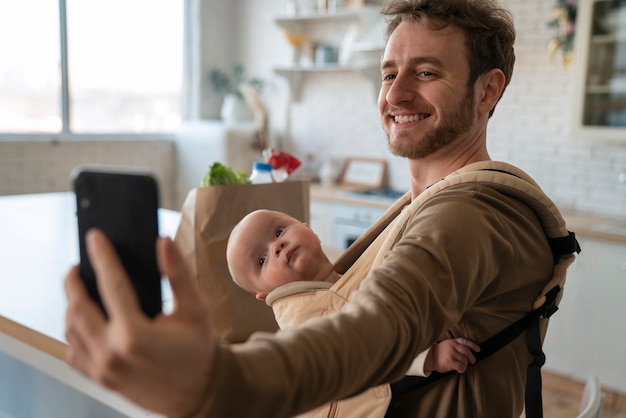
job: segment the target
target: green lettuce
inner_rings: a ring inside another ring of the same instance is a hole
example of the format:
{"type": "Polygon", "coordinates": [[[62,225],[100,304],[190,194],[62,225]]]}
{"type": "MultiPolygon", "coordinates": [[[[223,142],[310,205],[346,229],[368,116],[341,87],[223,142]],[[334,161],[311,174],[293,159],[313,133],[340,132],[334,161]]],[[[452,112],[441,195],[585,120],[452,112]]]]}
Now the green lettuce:
{"type": "Polygon", "coordinates": [[[219,185],[225,185],[246,184],[251,183],[246,172],[240,169],[235,171],[228,167],[218,162],[214,162],[211,166],[209,170],[202,179],[201,184],[202,187],[219,185]]]}

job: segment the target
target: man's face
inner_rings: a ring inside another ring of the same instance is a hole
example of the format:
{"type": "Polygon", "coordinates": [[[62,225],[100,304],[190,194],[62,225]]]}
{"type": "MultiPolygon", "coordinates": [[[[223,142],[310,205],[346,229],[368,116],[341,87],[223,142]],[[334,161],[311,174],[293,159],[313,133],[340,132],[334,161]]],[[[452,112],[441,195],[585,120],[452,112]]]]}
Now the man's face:
{"type": "Polygon", "coordinates": [[[458,27],[451,25],[439,30],[432,30],[426,23],[402,22],[389,38],[382,60],[382,85],[378,101],[383,127],[388,137],[388,145],[393,154],[411,159],[419,159],[428,157],[456,142],[469,132],[476,123],[476,115],[473,89],[468,89],[469,69],[464,33],[458,27]]]}

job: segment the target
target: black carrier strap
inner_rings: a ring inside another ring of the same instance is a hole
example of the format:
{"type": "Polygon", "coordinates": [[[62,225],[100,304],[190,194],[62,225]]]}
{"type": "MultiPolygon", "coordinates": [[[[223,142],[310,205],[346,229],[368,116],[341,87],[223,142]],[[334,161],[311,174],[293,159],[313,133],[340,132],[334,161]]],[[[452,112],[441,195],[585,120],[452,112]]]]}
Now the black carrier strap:
{"type": "Polygon", "coordinates": [[[572,231],[568,231],[568,236],[561,237],[557,238],[552,238],[548,239],[550,247],[556,261],[563,255],[581,252],[581,248],[572,231]]]}
{"type": "MultiPolygon", "coordinates": [[[[522,318],[510,325],[479,345],[481,350],[474,354],[477,362],[493,354],[511,342],[527,329],[526,341],[528,349],[532,356],[532,360],[527,370],[527,379],[525,395],[525,412],[527,418],[543,418],[541,368],[545,363],[545,355],[542,349],[540,319],[548,318],[558,310],[557,300],[561,287],[556,285],[545,294],[546,299],[542,306],[528,313],[522,318]]],[[[428,384],[432,383],[457,372],[451,371],[444,373],[433,372],[428,377],[406,376],[402,379],[391,384],[392,395],[401,395],[428,384]]],[[[575,252],[579,254],[581,250],[574,233],[570,232],[566,237],[548,239],[555,259],[558,260],[561,256],[575,252]]]]}

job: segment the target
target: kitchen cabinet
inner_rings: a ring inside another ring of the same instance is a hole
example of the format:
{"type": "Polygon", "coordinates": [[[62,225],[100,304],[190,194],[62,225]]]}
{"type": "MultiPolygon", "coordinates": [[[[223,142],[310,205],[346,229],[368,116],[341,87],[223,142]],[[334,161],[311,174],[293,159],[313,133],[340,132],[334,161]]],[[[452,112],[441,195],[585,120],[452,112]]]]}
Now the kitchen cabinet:
{"type": "Polygon", "coordinates": [[[592,373],[598,377],[603,386],[626,393],[626,328],[623,323],[626,316],[626,305],[623,300],[626,293],[626,244],[615,243],[596,239],[584,238],[579,240],[583,250],[568,271],[568,275],[560,308],[551,319],[544,345],[546,356],[546,369],[583,381],[592,373]]]}
{"type": "Polygon", "coordinates": [[[379,6],[365,5],[357,8],[345,8],[330,12],[307,12],[290,16],[276,17],[275,22],[285,34],[285,39],[294,47],[294,56],[291,65],[278,67],[273,70],[289,82],[294,101],[300,99],[302,85],[307,74],[330,74],[340,72],[355,72],[361,74],[374,83],[376,95],[380,86],[380,56],[384,47],[384,23],[379,13],[379,6]],[[318,51],[318,47],[328,48],[329,57],[318,51]]]}
{"type": "Polygon", "coordinates": [[[318,235],[323,247],[332,247],[333,223],[333,204],[325,202],[311,201],[310,206],[310,224],[313,231],[318,235]]]}
{"type": "Polygon", "coordinates": [[[626,2],[618,0],[591,0],[579,2],[578,23],[576,34],[576,53],[579,57],[577,68],[578,95],[577,99],[574,131],[588,137],[626,141],[626,2]]]}

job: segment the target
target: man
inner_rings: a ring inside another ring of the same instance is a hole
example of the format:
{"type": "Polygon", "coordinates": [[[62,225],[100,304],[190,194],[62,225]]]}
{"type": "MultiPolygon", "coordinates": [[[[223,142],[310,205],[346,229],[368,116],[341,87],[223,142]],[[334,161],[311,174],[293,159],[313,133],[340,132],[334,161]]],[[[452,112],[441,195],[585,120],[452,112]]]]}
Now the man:
{"type": "MultiPolygon", "coordinates": [[[[152,322],[142,316],[112,247],[102,234],[95,231],[88,236],[89,251],[110,318],[107,322],[86,295],[75,268],[65,278],[69,303],[67,317],[68,362],[86,375],[147,408],[173,416],[288,417],[335,399],[347,398],[369,387],[400,380],[416,355],[441,339],[461,337],[482,342],[531,310],[533,301],[551,276],[554,263],[546,237],[535,213],[524,203],[484,186],[465,183],[436,193],[414,212],[378,268],[371,270],[342,312],[313,321],[295,329],[258,337],[238,346],[220,346],[213,337],[206,303],[195,290],[178,251],[169,239],[160,240],[158,249],[161,271],[169,276],[175,297],[175,311],[152,322]]],[[[382,12],[390,17],[389,36],[382,60],[382,85],[378,105],[391,152],[408,158],[413,200],[430,185],[470,163],[489,160],[486,144],[486,124],[510,79],[514,60],[514,31],[510,15],[489,0],[392,0],[382,12]]],[[[531,358],[522,336],[462,374],[450,376],[393,399],[393,415],[401,417],[518,417],[522,411],[527,368],[531,358]]]]}

